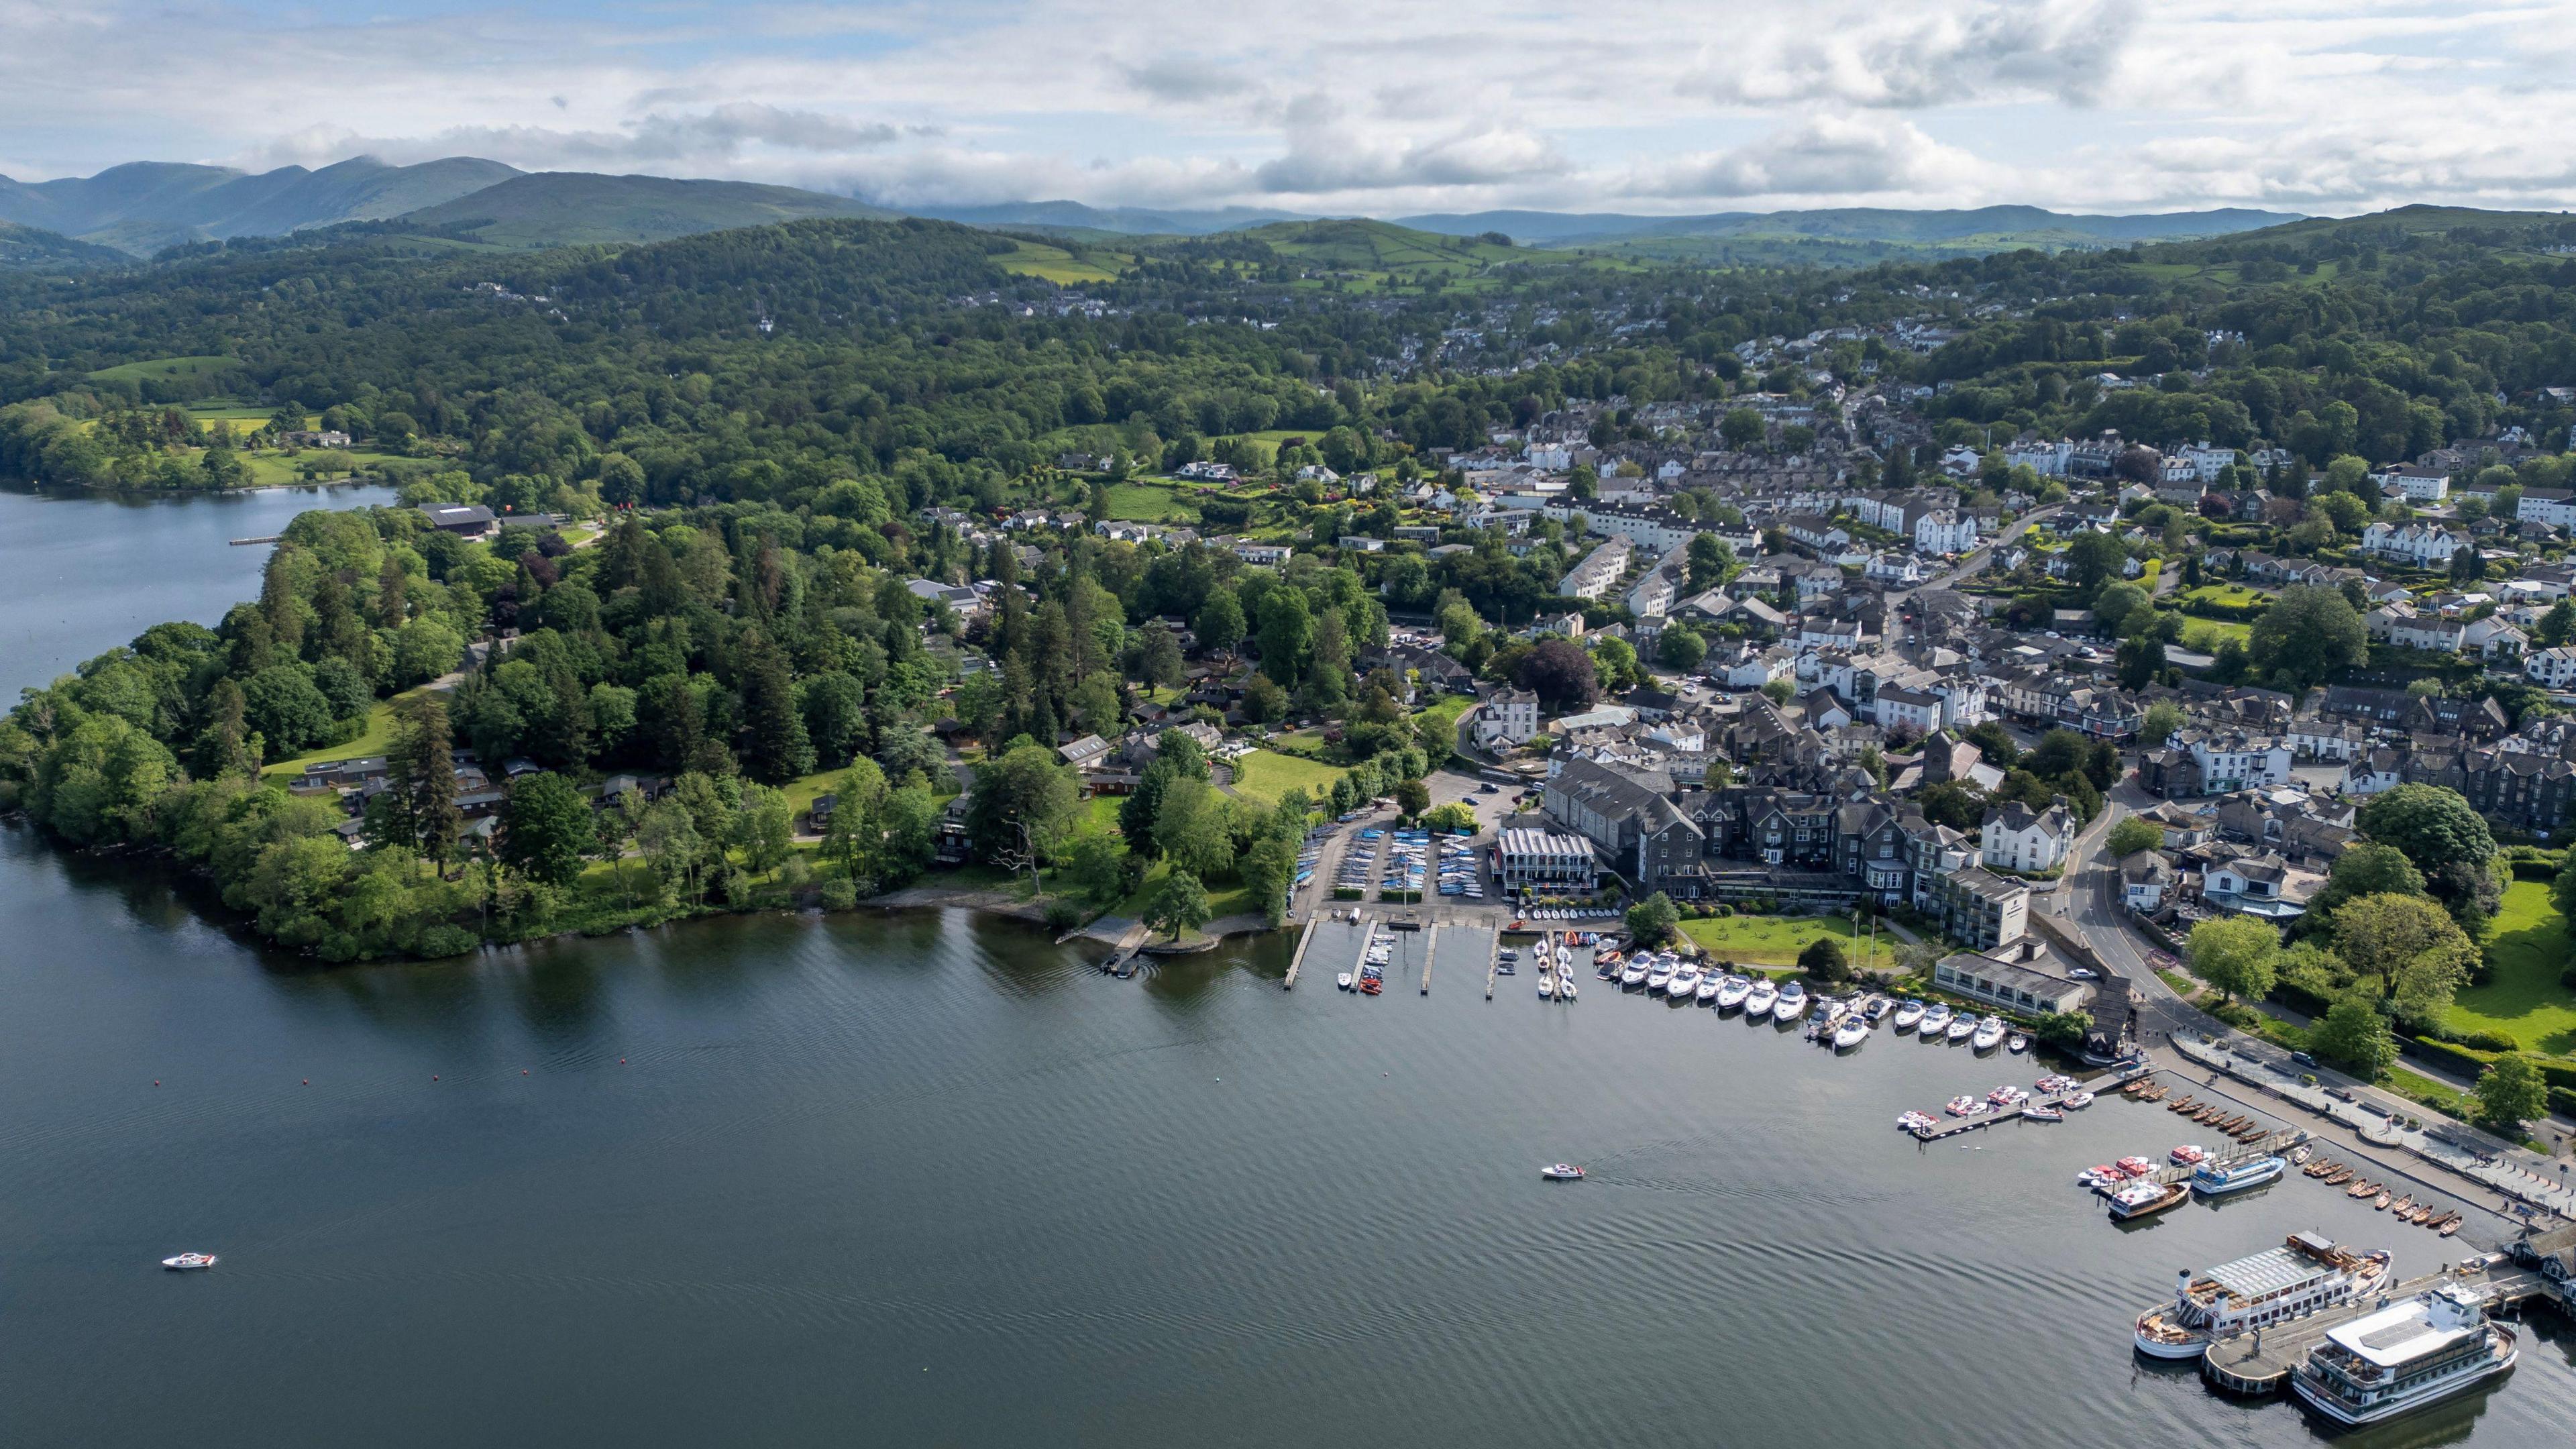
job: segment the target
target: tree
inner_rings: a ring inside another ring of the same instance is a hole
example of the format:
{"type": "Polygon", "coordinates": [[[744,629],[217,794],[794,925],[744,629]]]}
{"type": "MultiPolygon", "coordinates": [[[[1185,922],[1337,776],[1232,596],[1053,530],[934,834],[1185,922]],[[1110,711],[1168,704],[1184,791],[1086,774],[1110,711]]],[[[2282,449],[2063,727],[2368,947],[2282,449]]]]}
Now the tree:
{"type": "Polygon", "coordinates": [[[1157,850],[1172,862],[1174,868],[1205,879],[1233,875],[1236,851],[1228,815],[1228,800],[1208,782],[1184,776],[1170,780],[1161,794],[1152,833],[1157,850]]]}
{"type": "Polygon", "coordinates": [[[2112,826],[2106,841],[2112,858],[2123,860],[2141,851],[2159,848],[2163,842],[2163,831],[2153,822],[2140,815],[2130,815],[2122,818],[2112,826]]]}
{"type": "Polygon", "coordinates": [[[1735,562],[1731,547],[1713,533],[1702,532],[1694,535],[1687,546],[1688,586],[1694,593],[1719,586],[1733,570],[1735,562]]]}
{"type": "Polygon", "coordinates": [[[1749,408],[1736,408],[1728,411],[1721,419],[1719,430],[1722,438],[1730,448],[1740,451],[1747,450],[1764,439],[1767,429],[1763,416],[1749,408]]]}
{"type": "Polygon", "coordinates": [[[2348,997],[2335,1003],[2311,1034],[2310,1048],[2318,1055],[2345,1066],[2367,1080],[2375,1079],[2397,1061],[2398,1049],[2388,1023],[2366,998],[2348,997]]]}
{"type": "Polygon", "coordinates": [[[1553,713],[1574,712],[1587,708],[1598,699],[1598,674],[1590,655],[1572,641],[1559,638],[1542,639],[1524,655],[1515,671],[1515,683],[1536,693],[1544,707],[1553,713]]]}
{"type": "Polygon", "coordinates": [[[2524,1122],[2546,1115],[2548,1108],[2548,1081],[2529,1057],[2516,1051],[2498,1057],[2474,1084],[2481,1124],[2519,1141],[2524,1122]]]}
{"type": "Polygon", "coordinates": [[[2159,700],[2149,706],[2143,717],[2139,738],[2149,748],[2160,746],[2174,733],[2184,727],[2186,720],[2181,708],[2170,700],[2159,700]]]}
{"type": "Polygon", "coordinates": [[[1659,637],[1657,644],[1658,658],[1667,667],[1686,673],[1699,667],[1708,653],[1704,638],[1684,624],[1668,624],[1659,637]]]}
{"type": "Polygon", "coordinates": [[[1267,589],[1260,604],[1259,644],[1263,671],[1276,681],[1293,681],[1305,678],[1314,632],[1314,622],[1303,591],[1290,585],[1267,589]]]}
{"type": "Polygon", "coordinates": [[[2372,797],[2358,811],[2355,824],[2370,841],[2398,848],[2423,874],[2423,888],[2450,909],[2455,919],[2469,925],[2495,913],[2502,899],[2494,863],[2498,851],[2486,822],[2457,791],[2433,785],[2406,784],[2372,797]]]}
{"type": "Polygon", "coordinates": [[[2552,889],[2553,901],[2562,916],[2570,920],[2576,920],[2576,852],[2570,852],[2566,862],[2553,882],[2552,889]]]}
{"type": "Polygon", "coordinates": [[[1394,794],[1399,808],[1406,816],[1418,818],[1429,810],[1430,796],[1427,787],[1418,779],[1405,779],[1396,784],[1394,794]]]}
{"type": "Polygon", "coordinates": [[[2141,610],[2146,610],[2151,622],[2153,613],[2147,592],[2137,584],[2121,580],[2115,580],[2103,586],[2094,601],[2093,610],[2097,624],[2103,632],[2116,636],[2123,636],[2136,631],[2129,627],[2131,616],[2141,610]]]}
{"type": "Polygon", "coordinates": [[[1230,654],[1244,637],[1246,625],[1239,598],[1233,588],[1220,585],[1210,588],[1192,626],[1201,648],[1230,654]]]}
{"type": "Polygon", "coordinates": [[[454,855],[462,824],[452,753],[451,728],[443,700],[439,694],[424,692],[403,696],[394,706],[396,728],[388,762],[390,776],[404,796],[409,824],[424,855],[443,871],[454,855]]]}
{"type": "Polygon", "coordinates": [[[1671,938],[1679,921],[1679,912],[1667,894],[1659,891],[1644,901],[1632,905],[1626,913],[1626,923],[1633,941],[1637,947],[1650,949],[1661,945],[1671,938]]]}
{"type": "Polygon", "coordinates": [[[1007,750],[1000,758],[977,766],[967,817],[968,834],[980,857],[1011,871],[1028,870],[1033,881],[1044,858],[1067,834],[1079,807],[1078,789],[1071,771],[1060,764],[1048,747],[1032,742],[1007,750]]]}
{"type": "Polygon", "coordinates": [[[2425,879],[2403,852],[2391,845],[2355,841],[2333,862],[2326,885],[2311,899],[2309,910],[2301,923],[2312,920],[2321,926],[2330,922],[2333,911],[2345,901],[2366,895],[2387,894],[2418,896],[2425,894],[2425,879]]]}
{"type": "Polygon", "coordinates": [[[1158,883],[1145,904],[1145,919],[1150,927],[1168,931],[1172,940],[1177,941],[1184,930],[1194,929],[1210,920],[1212,910],[1206,891],[1198,878],[1187,870],[1173,869],[1158,883]]]}
{"type": "Polygon", "coordinates": [[[1177,637],[1157,620],[1145,629],[1138,660],[1138,677],[1146,683],[1158,687],[1167,687],[1177,684],[1183,678],[1185,666],[1177,637]]]}
{"type": "Polygon", "coordinates": [[[2437,903],[2422,897],[2383,893],[2354,898],[2336,910],[2333,925],[2335,951],[2357,975],[2370,981],[2398,1015],[2410,1021],[2433,1021],[2448,1007],[2477,957],[2476,948],[2437,903]]]}
{"type": "Polygon", "coordinates": [[[1256,723],[1272,723],[1286,718],[1290,703],[1287,692],[1263,673],[1256,672],[1245,682],[1243,706],[1247,718],[1256,723]]]}
{"type": "Polygon", "coordinates": [[[2285,589],[2252,624],[2247,647],[2251,661],[2266,677],[2296,690],[2313,686],[2339,670],[2361,664],[2367,659],[2368,640],[2366,626],[2340,589],[2317,585],[2299,585],[2285,589]]]}
{"type": "Polygon", "coordinates": [[[2167,666],[2167,652],[2162,640],[2152,636],[2124,640],[2116,649],[2115,656],[2118,678],[2123,688],[2134,691],[2142,689],[2162,675],[2167,666]]]}
{"type": "Polygon", "coordinates": [[[1840,941],[1832,935],[1817,936],[1802,950],[1797,960],[1799,968],[1812,979],[1825,982],[1838,982],[1849,978],[1850,972],[1847,956],[1840,941]]]}
{"type": "Polygon", "coordinates": [[[2269,994],[2274,984],[2280,949],[2278,930],[2266,922],[2248,917],[2228,917],[2205,921],[2195,926],[2187,939],[2186,951],[2193,973],[2219,989],[2224,996],[2260,999],[2269,994]]]}
{"type": "Polygon", "coordinates": [[[276,664],[255,673],[243,685],[245,723],[264,740],[269,756],[278,757],[293,754],[325,740],[336,720],[330,703],[317,688],[307,668],[299,664],[276,664]]]}
{"type": "Polygon", "coordinates": [[[742,686],[744,717],[750,728],[748,762],[754,775],[774,785],[796,779],[814,770],[815,752],[799,709],[791,675],[781,652],[756,635],[747,647],[742,686]]]}
{"type": "Polygon", "coordinates": [[[1919,797],[1919,804],[1929,822],[1965,832],[1979,829],[1986,806],[1985,797],[1974,786],[1962,781],[1939,781],[1925,787],[1919,797]]]}
{"type": "Polygon", "coordinates": [[[548,770],[524,774],[509,787],[500,854],[503,861],[533,879],[555,886],[568,885],[578,877],[595,839],[591,808],[579,791],[560,775],[548,770]]]}
{"type": "Polygon", "coordinates": [[[752,783],[745,786],[736,813],[733,843],[743,852],[745,869],[760,875],[772,874],[793,855],[793,810],[783,790],[752,783]]]}
{"type": "Polygon", "coordinates": [[[2094,596],[2106,581],[2121,577],[2128,554],[2124,545],[2111,535],[2088,530],[2078,535],[2065,552],[2069,575],[2081,596],[2094,596]]]}

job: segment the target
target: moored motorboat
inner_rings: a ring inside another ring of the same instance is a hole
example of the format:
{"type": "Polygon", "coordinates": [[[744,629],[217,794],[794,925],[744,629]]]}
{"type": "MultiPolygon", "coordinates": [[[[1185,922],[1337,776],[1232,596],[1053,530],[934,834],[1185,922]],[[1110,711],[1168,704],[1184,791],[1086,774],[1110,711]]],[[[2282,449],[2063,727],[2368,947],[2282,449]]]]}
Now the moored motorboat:
{"type": "Polygon", "coordinates": [[[1953,1044],[1970,1039],[1979,1030],[1976,1021],[1962,1012],[1951,1019],[1944,1032],[1944,1040],[1953,1044]]]}
{"type": "Polygon", "coordinates": [[[2033,1104],[2022,1107],[2021,1116],[2026,1119],[2043,1122],[2063,1122],[2065,1113],[2057,1108],[2033,1104]]]}
{"type": "Polygon", "coordinates": [[[1671,982],[1678,968],[1678,960],[1668,955],[1658,955],[1645,980],[1646,990],[1651,994],[1663,994],[1671,982]]]}
{"type": "Polygon", "coordinates": [[[1673,999],[1694,998],[1700,978],[1700,971],[1693,965],[1683,964],[1676,970],[1667,983],[1666,994],[1673,999]]]}
{"type": "Polygon", "coordinates": [[[1767,980],[1756,980],[1744,1001],[1744,1012],[1747,1020],[1760,1020],[1770,1017],[1776,1009],[1779,998],[1778,988],[1767,980]]]}
{"type": "Polygon", "coordinates": [[[1977,1023],[1972,1034],[1972,1049],[1979,1052],[1989,1051],[2002,1043],[2008,1029],[2000,1017],[1989,1015],[1977,1023]]]}
{"type": "Polygon", "coordinates": [[[2068,1095],[2062,1099],[2060,1105],[2067,1110],[2079,1110],[2090,1106],[2097,1099],[2093,1092],[2079,1090],[2068,1095]]]}
{"type": "Polygon", "coordinates": [[[1555,979],[1552,973],[1542,972],[1537,979],[1537,994],[1542,1000],[1553,999],[1556,990],[1555,979]]]}
{"type": "Polygon", "coordinates": [[[2267,1184],[2283,1175],[2289,1166],[2285,1158],[2267,1155],[2226,1164],[2204,1163],[2192,1174],[2191,1187],[2204,1196],[2220,1196],[2267,1184]]]}
{"type": "Polygon", "coordinates": [[[1923,1003],[1908,1000],[1898,1005],[1895,1010],[1892,1024],[1895,1031],[1902,1033],[1913,1029],[1925,1019],[1926,1008],[1923,1003]]]}
{"type": "Polygon", "coordinates": [[[2027,1037],[2019,1033],[2014,1033],[2009,1036],[2006,1043],[2007,1049],[2010,1053],[2017,1054],[2025,1053],[2029,1047],[2030,1043],[2027,1037]]]}
{"type": "Polygon", "coordinates": [[[1724,978],[1712,968],[1702,973],[1693,994],[1695,1003],[1705,1005],[1714,1002],[1725,983],[1724,978]]]}
{"type": "Polygon", "coordinates": [[[1945,1003],[1936,1002],[1929,1005],[1919,1019],[1919,1031],[1922,1040],[1940,1040],[1953,1017],[1952,1009],[1945,1003]]]}
{"type": "Polygon", "coordinates": [[[1733,1010],[1744,1006],[1755,984],[1749,979],[1741,976],[1727,976],[1721,981],[1716,995],[1715,1006],[1722,1011],[1733,1010]]]}
{"type": "Polygon", "coordinates": [[[2445,1283],[2405,1302],[2394,1304],[2328,1330],[2290,1374],[2290,1387],[2307,1405],[2325,1417],[2345,1425],[2362,1425],[2397,1417],[2454,1396],[2511,1369],[2518,1358],[2518,1331],[2488,1319],[2484,1294],[2464,1283],[2445,1283]]]}
{"type": "Polygon", "coordinates": [[[1773,1008],[1773,1019],[1785,1024],[1795,1023],[1804,1016],[1812,1004],[1811,999],[1800,982],[1793,980],[1780,986],[1778,999],[1773,1008]]]}
{"type": "Polygon", "coordinates": [[[1351,973],[1345,972],[1337,974],[1336,983],[1338,990],[1349,991],[1353,988],[1354,979],[1351,973]]]}
{"type": "Polygon", "coordinates": [[[1861,1043],[1869,1035],[1869,1025],[1864,1015],[1857,1013],[1845,1016],[1836,1026],[1832,1038],[1833,1047],[1838,1051],[1848,1049],[1861,1043]]]}
{"type": "Polygon", "coordinates": [[[2188,1187],[2182,1183],[2160,1184],[2147,1180],[2136,1180],[2109,1193],[2109,1215],[2116,1220],[2126,1221],[2159,1213],[2175,1206],[2190,1196],[2188,1187]]]}
{"type": "Polygon", "coordinates": [[[1653,968],[1652,958],[1641,954],[1631,958],[1621,972],[1620,983],[1624,988],[1633,989],[1645,985],[1653,968]]]}

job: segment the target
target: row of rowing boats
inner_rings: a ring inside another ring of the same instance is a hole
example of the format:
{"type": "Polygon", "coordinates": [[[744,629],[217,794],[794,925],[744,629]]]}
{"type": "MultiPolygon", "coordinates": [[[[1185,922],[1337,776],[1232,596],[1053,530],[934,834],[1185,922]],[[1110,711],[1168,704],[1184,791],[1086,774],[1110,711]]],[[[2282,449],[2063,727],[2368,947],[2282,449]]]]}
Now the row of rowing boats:
{"type": "Polygon", "coordinates": [[[2446,1237],[2453,1235],[2463,1223],[2464,1217],[2458,1212],[2444,1212],[2429,1202],[2417,1203],[2411,1193],[2392,1200],[2391,1184],[2372,1181],[2355,1167],[2321,1158],[2306,1165],[2301,1171],[2329,1186],[2344,1187],[2349,1198],[2370,1201],[2376,1209],[2388,1212],[2397,1220],[2431,1229],[2446,1237]]]}

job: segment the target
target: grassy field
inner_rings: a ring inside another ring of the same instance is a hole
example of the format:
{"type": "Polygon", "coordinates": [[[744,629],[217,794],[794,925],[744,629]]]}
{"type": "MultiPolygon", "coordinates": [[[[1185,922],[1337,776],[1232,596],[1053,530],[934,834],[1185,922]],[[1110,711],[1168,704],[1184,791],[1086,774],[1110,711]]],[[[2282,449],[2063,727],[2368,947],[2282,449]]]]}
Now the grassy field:
{"type": "Polygon", "coordinates": [[[1438,717],[1443,721],[1451,735],[1454,735],[1458,721],[1476,702],[1472,697],[1460,695],[1444,695],[1422,710],[1420,714],[1438,717]]]}
{"type": "Polygon", "coordinates": [[[317,461],[341,474],[371,470],[389,464],[417,463],[396,455],[360,450],[311,450],[297,454],[266,450],[243,453],[242,458],[254,486],[275,486],[306,481],[299,469],[304,462],[317,461]]]}
{"type": "Polygon", "coordinates": [[[263,777],[291,777],[301,775],[305,764],[316,761],[337,760],[384,754],[390,748],[393,725],[393,709],[390,701],[379,701],[371,711],[365,731],[355,739],[339,744],[315,748],[284,759],[263,764],[261,771],[263,777]]]}
{"type": "Polygon", "coordinates": [[[2215,620],[2186,616],[2183,626],[2182,647],[2200,652],[2213,652],[2223,642],[2231,639],[2243,645],[2250,636],[2250,625],[2231,621],[2215,620]]]}
{"type": "MultiPolygon", "coordinates": [[[[1230,915],[1256,913],[1261,909],[1254,901],[1250,890],[1240,883],[1207,883],[1205,887],[1210,905],[1212,921],[1230,915]]],[[[1141,920],[1144,916],[1146,903],[1170,869],[1168,862],[1158,861],[1148,871],[1136,892],[1112,908],[1110,913],[1141,920]]]]}
{"type": "Polygon", "coordinates": [[[998,265],[1012,273],[1036,277],[1066,286],[1115,281],[1120,273],[1107,264],[1115,261],[1121,267],[1132,262],[1132,257],[1117,253],[1078,253],[1059,246],[1022,240],[1017,243],[1013,251],[997,258],[998,265]]]}
{"type": "Polygon", "coordinates": [[[237,359],[218,356],[188,356],[153,360],[124,364],[91,372],[88,376],[95,380],[139,382],[214,375],[241,367],[237,359]]]}
{"type": "Polygon", "coordinates": [[[1327,795],[1343,771],[1321,762],[1266,750],[1257,750],[1237,760],[1235,788],[1240,795],[1274,806],[1290,788],[1303,788],[1311,801],[1327,795]]]}
{"type": "Polygon", "coordinates": [[[2270,593],[2238,584],[2206,583],[2176,595],[2180,603],[2198,603],[2236,609],[2268,603],[2274,598],[2270,593]]]}
{"type": "MultiPolygon", "coordinates": [[[[1869,965],[1862,958],[1868,947],[1868,932],[1864,929],[1858,951],[1853,946],[1851,921],[1834,917],[1787,917],[1739,914],[1726,918],[1682,921],[1681,929],[1693,941],[1717,959],[1762,966],[1791,966],[1805,947],[1820,936],[1837,938],[1856,967],[1869,965]]],[[[1881,936],[1877,957],[1878,968],[1891,966],[1894,938],[1881,936]]]]}
{"type": "Polygon", "coordinates": [[[1109,491],[1109,517],[1119,521],[1194,523],[1199,521],[1198,509],[1187,497],[1187,490],[1157,484],[1127,482],[1110,485],[1109,491]]]}
{"type": "Polygon", "coordinates": [[[2567,923],[2551,902],[2549,884],[2536,881],[2511,882],[2491,934],[2492,980],[2461,991],[2445,1021],[2455,1029],[2491,1031],[2517,1040],[2524,1049],[2562,1055],[2576,1052],[2576,995],[2560,983],[2560,975],[2576,957],[2576,941],[2571,941],[2567,923]]]}

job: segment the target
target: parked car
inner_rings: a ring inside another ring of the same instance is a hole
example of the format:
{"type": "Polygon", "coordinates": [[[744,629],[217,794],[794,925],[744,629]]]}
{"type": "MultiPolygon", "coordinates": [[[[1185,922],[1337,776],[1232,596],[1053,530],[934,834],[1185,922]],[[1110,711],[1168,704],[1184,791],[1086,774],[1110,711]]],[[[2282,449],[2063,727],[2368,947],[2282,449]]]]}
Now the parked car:
{"type": "Polygon", "coordinates": [[[2290,1055],[2293,1062],[2303,1067],[2316,1068],[2319,1064],[2312,1054],[2306,1051],[2295,1051],[2290,1055]]]}

